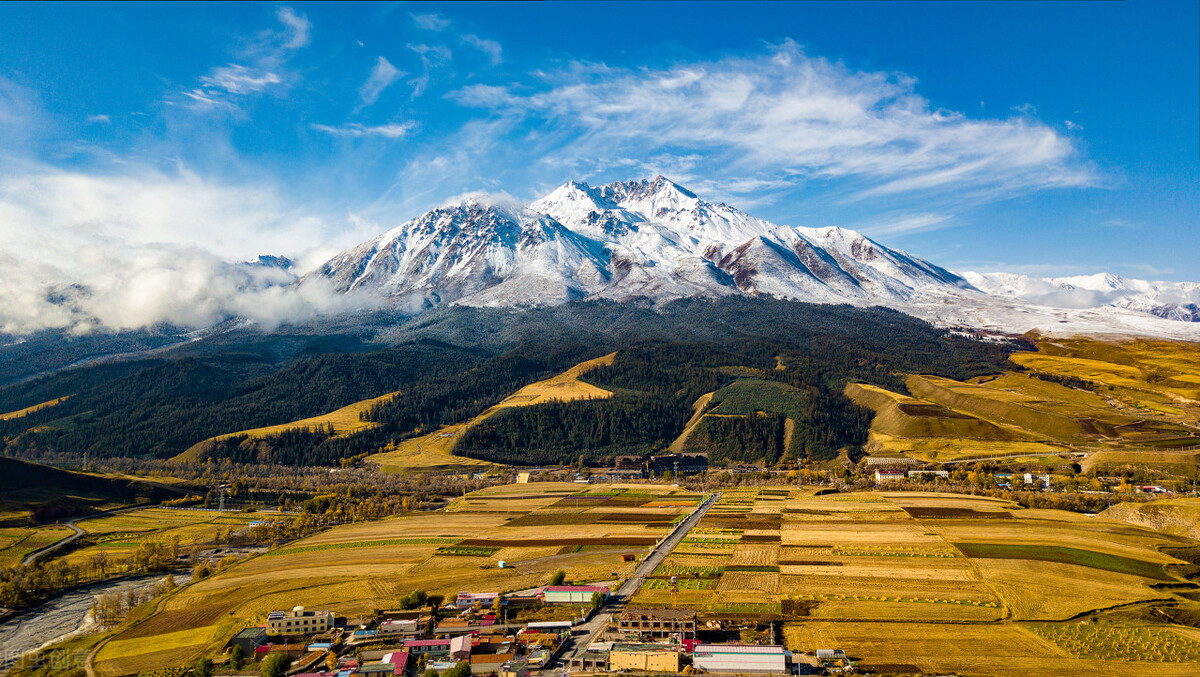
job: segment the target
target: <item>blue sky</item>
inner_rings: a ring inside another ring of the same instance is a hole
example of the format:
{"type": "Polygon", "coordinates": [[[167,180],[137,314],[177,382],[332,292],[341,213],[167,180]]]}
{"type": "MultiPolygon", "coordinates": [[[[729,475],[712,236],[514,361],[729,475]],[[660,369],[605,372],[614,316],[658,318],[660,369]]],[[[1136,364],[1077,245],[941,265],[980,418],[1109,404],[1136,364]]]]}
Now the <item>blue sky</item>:
{"type": "Polygon", "coordinates": [[[1150,279],[1200,280],[1197,228],[1200,211],[1200,84],[1196,2],[1121,2],[712,3],[0,4],[0,234],[8,244],[0,263],[24,266],[23,280],[107,275],[198,251],[222,260],[279,252],[312,263],[466,191],[491,191],[531,200],[569,179],[600,182],[665,174],[704,196],[786,225],[847,226],[956,270],[1006,270],[1046,275],[1105,271],[1150,279]]]}

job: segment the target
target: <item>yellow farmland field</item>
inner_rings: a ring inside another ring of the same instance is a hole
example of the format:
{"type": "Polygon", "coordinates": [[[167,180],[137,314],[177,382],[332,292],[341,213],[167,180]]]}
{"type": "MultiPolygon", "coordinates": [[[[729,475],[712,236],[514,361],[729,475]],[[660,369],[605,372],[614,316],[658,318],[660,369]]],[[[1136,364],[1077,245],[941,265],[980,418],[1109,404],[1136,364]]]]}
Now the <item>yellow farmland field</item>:
{"type": "Polygon", "coordinates": [[[53,544],[75,533],[70,528],[63,526],[49,525],[35,528],[6,528],[0,529],[0,567],[6,567],[18,565],[24,557],[42,548],[53,544]]]}
{"type": "MultiPolygon", "coordinates": [[[[235,631],[261,621],[269,611],[300,606],[331,610],[340,615],[353,616],[399,605],[401,598],[418,589],[452,598],[458,591],[513,591],[545,585],[555,570],[563,568],[571,582],[608,581],[630,575],[636,563],[621,561],[619,554],[643,552],[645,547],[604,543],[609,535],[619,541],[633,533],[650,544],[662,536],[662,527],[630,522],[608,524],[508,526],[514,515],[555,518],[563,512],[547,508],[580,489],[571,483],[496,486],[464,497],[468,507],[456,512],[421,512],[390,519],[339,526],[250,559],[190,585],[164,600],[144,634],[135,626],[121,632],[96,656],[99,677],[107,677],[188,662],[206,651],[215,653],[235,631]],[[463,540],[503,543],[495,547],[480,546],[485,555],[438,553],[463,540]],[[174,625],[203,611],[204,624],[186,635],[176,635],[174,625]],[[506,568],[498,568],[497,559],[506,559],[506,568]],[[166,637],[174,644],[154,643],[166,637]],[[560,544],[563,538],[576,545],[560,544]]],[[[672,487],[605,485],[608,493],[629,489],[641,495],[659,495],[673,505],[670,495],[682,492],[672,487]]],[[[648,518],[688,511],[675,505],[646,508],[640,514],[648,518]]],[[[601,506],[568,514],[585,516],[591,511],[605,511],[601,506]]],[[[639,512],[627,509],[620,514],[636,518],[639,512]]]]}
{"type": "Polygon", "coordinates": [[[882,666],[890,673],[922,672],[929,673],[957,672],[961,674],[1021,677],[1040,674],[1093,676],[1162,675],[1173,677],[1195,674],[1195,665],[1163,663],[1147,664],[1085,660],[1070,657],[1055,646],[1017,625],[924,623],[848,623],[804,622],[785,625],[784,634],[788,648],[797,651],[813,651],[818,648],[842,647],[851,659],[861,662],[865,667],[882,666]]]}

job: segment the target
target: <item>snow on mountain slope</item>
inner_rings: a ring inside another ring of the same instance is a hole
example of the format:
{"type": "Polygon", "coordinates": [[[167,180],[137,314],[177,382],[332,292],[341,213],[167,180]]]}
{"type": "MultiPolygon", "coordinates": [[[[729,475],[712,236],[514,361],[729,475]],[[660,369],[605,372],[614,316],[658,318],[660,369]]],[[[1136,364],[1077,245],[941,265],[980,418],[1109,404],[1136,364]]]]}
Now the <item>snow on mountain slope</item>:
{"type": "Polygon", "coordinates": [[[976,287],[991,295],[1020,299],[1037,305],[1076,309],[1119,308],[1175,321],[1200,323],[1200,283],[1137,280],[1106,273],[1070,277],[1044,278],[1008,273],[977,273],[969,272],[962,275],[976,287]]]}
{"type": "Polygon", "coordinates": [[[501,205],[481,196],[433,210],[337,256],[306,276],[328,278],[339,292],[378,294],[415,308],[450,303],[483,306],[555,304],[577,299],[604,298],[622,301],[642,297],[660,301],[697,295],[762,294],[814,302],[889,306],[944,325],[985,327],[1011,331],[1109,332],[1200,337],[1200,325],[1176,322],[1196,319],[1200,285],[1188,283],[1152,283],[1109,276],[1045,279],[1000,273],[959,275],[847,229],[778,226],[723,204],[715,204],[662,177],[593,187],[572,181],[527,206],[501,205]]]}

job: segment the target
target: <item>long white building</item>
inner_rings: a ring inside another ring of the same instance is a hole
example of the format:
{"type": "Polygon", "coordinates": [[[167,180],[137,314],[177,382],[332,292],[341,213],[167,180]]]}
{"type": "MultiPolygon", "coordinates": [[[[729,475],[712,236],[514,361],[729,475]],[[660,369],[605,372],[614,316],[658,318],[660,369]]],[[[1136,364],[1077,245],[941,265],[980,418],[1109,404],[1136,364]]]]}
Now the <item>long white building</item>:
{"type": "Polygon", "coordinates": [[[774,674],[786,672],[786,653],[782,646],[698,644],[693,649],[693,666],[711,673],[769,673],[774,674]]]}

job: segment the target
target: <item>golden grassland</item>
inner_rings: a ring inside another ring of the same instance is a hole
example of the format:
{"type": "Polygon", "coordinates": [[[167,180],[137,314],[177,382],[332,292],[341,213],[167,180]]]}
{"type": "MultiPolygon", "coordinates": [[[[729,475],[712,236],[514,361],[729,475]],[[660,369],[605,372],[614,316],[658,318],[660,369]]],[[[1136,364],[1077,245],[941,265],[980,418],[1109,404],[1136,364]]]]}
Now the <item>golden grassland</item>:
{"type": "Polygon", "coordinates": [[[1013,353],[1011,361],[1029,371],[974,378],[965,382],[931,376],[910,375],[905,380],[912,397],[867,384],[849,384],[845,394],[876,411],[866,449],[873,455],[900,456],[935,462],[1006,456],[1009,462],[1020,464],[1039,463],[1049,468],[1085,454],[1084,468],[1100,470],[1134,466],[1151,466],[1183,476],[1200,464],[1200,344],[1157,341],[1108,342],[1089,339],[1040,341],[1037,352],[1013,353]]]}
{"type": "Polygon", "coordinates": [[[506,408],[529,406],[554,401],[570,401],[586,399],[601,399],[613,396],[611,392],[580,380],[580,376],[596,367],[612,365],[616,352],[580,363],[560,374],[524,387],[465,423],[450,425],[428,434],[406,440],[380,453],[369,456],[367,461],[377,464],[383,471],[412,472],[462,469],[467,470],[481,470],[495,465],[489,462],[457,456],[451,452],[465,431],[506,408]]]}
{"type": "Polygon", "coordinates": [[[201,460],[204,444],[243,435],[247,436],[251,439],[259,439],[276,435],[291,430],[314,430],[332,426],[335,437],[342,437],[375,427],[377,423],[361,420],[360,415],[378,404],[386,403],[401,394],[398,392],[392,392],[379,397],[363,400],[321,415],[277,425],[245,430],[218,435],[198,443],[176,456],[174,460],[189,461],[201,460]]]}
{"type": "Polygon", "coordinates": [[[1177,498],[1157,500],[1149,503],[1121,503],[1104,511],[1101,516],[1135,525],[1154,529],[1169,534],[1200,540],[1200,498],[1177,498]]]}
{"type": "Polygon", "coordinates": [[[0,421],[10,420],[23,417],[41,410],[52,407],[68,399],[71,395],[67,395],[41,403],[22,409],[6,413],[0,413],[0,421]]]}
{"type": "Polygon", "coordinates": [[[238,564],[207,579],[193,583],[160,604],[156,614],[117,633],[97,654],[96,665],[100,677],[132,673],[190,661],[202,654],[219,652],[228,638],[242,627],[262,622],[268,612],[298,605],[332,610],[340,615],[352,616],[398,605],[401,598],[419,588],[451,598],[460,591],[516,591],[544,585],[556,569],[563,568],[572,582],[607,581],[629,576],[636,564],[619,561],[621,553],[645,554],[647,547],[605,543],[634,536],[652,541],[664,536],[671,521],[662,522],[691,510],[686,493],[670,486],[605,485],[601,488],[562,483],[536,483],[493,487],[464,496],[445,511],[415,513],[385,520],[338,526],[238,564]],[[554,507],[578,494],[584,504],[573,516],[607,515],[617,509],[602,505],[606,498],[644,505],[622,507],[629,522],[573,525],[509,526],[520,517],[550,517],[563,513],[554,507]],[[464,540],[503,543],[488,556],[438,555],[438,548],[464,540]],[[578,543],[543,545],[561,539],[572,539],[578,543]],[[497,567],[497,559],[507,560],[505,569],[497,567]]]}
{"type": "Polygon", "coordinates": [[[715,395],[715,391],[701,395],[693,404],[693,414],[686,424],[682,432],[669,446],[667,451],[670,453],[681,453],[688,438],[699,424],[704,415],[704,411],[715,395]]]}

